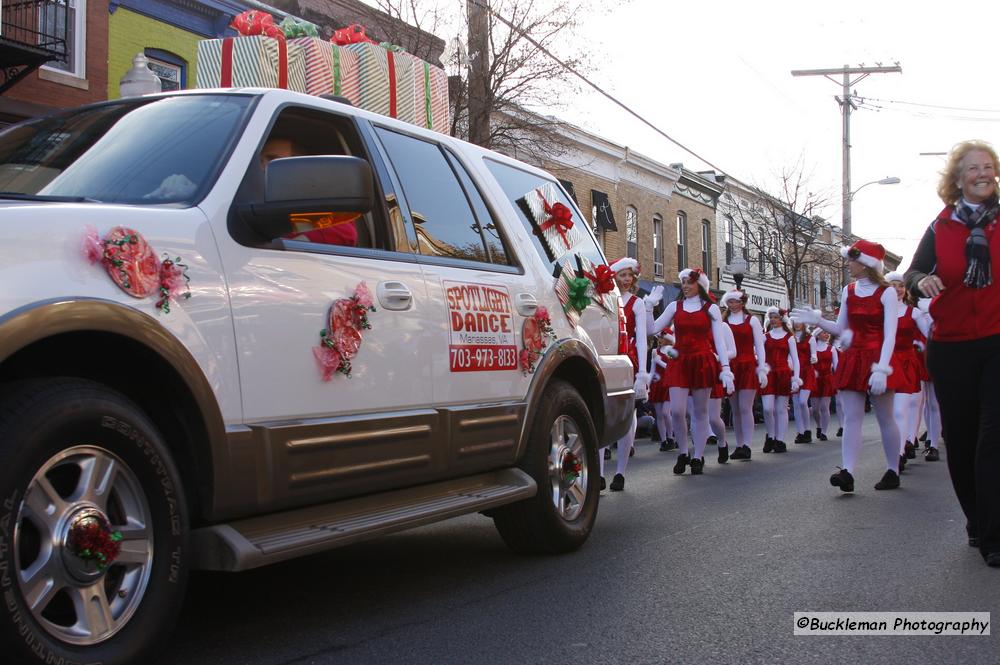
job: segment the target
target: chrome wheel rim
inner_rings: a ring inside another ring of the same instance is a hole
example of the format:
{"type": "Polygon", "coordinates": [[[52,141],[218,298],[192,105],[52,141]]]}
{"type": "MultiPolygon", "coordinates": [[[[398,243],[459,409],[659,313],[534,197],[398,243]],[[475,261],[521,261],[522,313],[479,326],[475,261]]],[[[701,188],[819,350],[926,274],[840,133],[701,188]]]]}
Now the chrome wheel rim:
{"type": "Polygon", "coordinates": [[[58,640],[75,645],[93,645],[109,639],[127,623],[142,600],[149,581],[153,556],[153,533],[149,507],[139,481],[129,467],[113,453],[95,446],[73,446],[53,456],[34,474],[18,510],[14,533],[14,557],[19,589],[25,606],[37,623],[58,640]]]}
{"type": "Polygon", "coordinates": [[[555,420],[550,431],[550,452],[548,460],[550,487],[553,504],[559,516],[567,522],[577,519],[583,511],[587,496],[588,470],[586,451],[583,438],[576,422],[568,416],[562,415],[555,420]]]}

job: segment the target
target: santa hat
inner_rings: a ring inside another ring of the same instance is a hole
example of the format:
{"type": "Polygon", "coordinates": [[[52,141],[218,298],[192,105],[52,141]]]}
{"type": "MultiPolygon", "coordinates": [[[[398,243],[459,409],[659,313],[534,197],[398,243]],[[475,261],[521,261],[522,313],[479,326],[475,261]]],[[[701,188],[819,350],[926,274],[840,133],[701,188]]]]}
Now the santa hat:
{"type": "Polygon", "coordinates": [[[626,269],[632,269],[636,275],[639,275],[641,271],[639,262],[634,258],[626,256],[618,259],[609,265],[614,272],[619,272],[626,269]]]}
{"type": "Polygon", "coordinates": [[[691,277],[695,278],[700,286],[701,286],[707,294],[710,289],[710,284],[708,276],[701,269],[695,268],[694,269],[688,268],[681,271],[678,275],[680,281],[683,281],[691,277]]]}
{"type": "Polygon", "coordinates": [[[896,271],[891,271],[885,275],[885,279],[890,283],[896,281],[901,282],[905,281],[903,273],[896,271]]]}
{"type": "Polygon", "coordinates": [[[885,248],[881,244],[861,239],[859,239],[854,244],[849,247],[841,247],[841,253],[843,257],[858,261],[863,265],[874,269],[880,272],[883,270],[883,262],[886,252],[885,248]]]}
{"type": "Polygon", "coordinates": [[[772,315],[776,315],[780,316],[783,322],[787,324],[791,324],[790,323],[787,310],[780,309],[775,306],[770,306],[766,311],[765,316],[765,320],[769,319],[772,315]]]}
{"type": "Polygon", "coordinates": [[[739,290],[732,290],[725,293],[721,298],[720,303],[722,306],[726,306],[727,302],[731,300],[738,300],[744,303],[746,303],[748,297],[746,293],[739,290]]]}

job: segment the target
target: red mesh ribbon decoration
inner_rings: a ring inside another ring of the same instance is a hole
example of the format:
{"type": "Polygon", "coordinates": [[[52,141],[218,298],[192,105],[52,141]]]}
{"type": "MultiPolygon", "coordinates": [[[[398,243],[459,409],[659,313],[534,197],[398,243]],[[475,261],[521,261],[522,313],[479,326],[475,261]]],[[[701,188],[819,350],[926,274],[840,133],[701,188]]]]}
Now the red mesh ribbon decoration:
{"type": "Polygon", "coordinates": [[[375,312],[372,295],[365,283],[360,282],[351,297],[339,299],[332,303],[328,317],[328,327],[320,331],[320,346],[313,348],[313,353],[323,381],[330,381],[335,373],[339,372],[351,378],[352,368],[351,361],[360,350],[362,339],[362,331],[372,328],[367,316],[369,311],[375,312]]]}
{"type": "Polygon", "coordinates": [[[573,227],[572,213],[570,209],[560,202],[550,205],[545,198],[541,188],[535,190],[542,201],[546,215],[548,215],[547,219],[539,225],[539,230],[542,232],[554,227],[560,236],[567,250],[571,248],[571,244],[568,239],[567,235],[567,231],[573,227]]]}
{"type": "Polygon", "coordinates": [[[106,570],[115,560],[120,552],[122,536],[120,532],[113,531],[106,519],[101,516],[94,515],[81,518],[74,522],[69,531],[67,543],[71,552],[81,559],[87,561],[95,561],[99,570],[106,570]]]}
{"type": "Polygon", "coordinates": [[[602,264],[596,267],[594,273],[584,272],[584,274],[593,284],[595,292],[600,295],[613,291],[616,285],[614,279],[616,274],[608,265],[602,264]]]}

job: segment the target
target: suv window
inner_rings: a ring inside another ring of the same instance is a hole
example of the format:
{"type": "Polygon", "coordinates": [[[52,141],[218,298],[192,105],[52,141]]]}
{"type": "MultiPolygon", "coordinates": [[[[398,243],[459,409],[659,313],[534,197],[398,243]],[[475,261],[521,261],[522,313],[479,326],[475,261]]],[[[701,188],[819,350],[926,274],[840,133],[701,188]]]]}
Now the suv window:
{"type": "Polygon", "coordinates": [[[448,159],[438,144],[404,135],[378,126],[376,131],[398,176],[416,229],[418,253],[427,256],[460,259],[484,263],[510,265],[499,231],[468,175],[455,158],[448,159]]]}
{"type": "Polygon", "coordinates": [[[76,197],[108,203],[193,205],[208,191],[245,120],[253,99],[248,96],[226,95],[187,95],[174,97],[137,99],[99,105],[15,125],[0,134],[0,191],[27,197],[76,197]]]}
{"type": "MultiPolygon", "coordinates": [[[[574,254],[579,254],[596,264],[603,264],[605,260],[585,220],[575,203],[566,193],[557,180],[548,178],[487,158],[485,163],[506,194],[522,223],[528,231],[536,251],[544,262],[551,263],[541,239],[534,232],[534,227],[517,201],[527,193],[546,184],[553,185],[557,193],[557,200],[573,210],[573,221],[581,231],[583,238],[572,250],[574,254]]],[[[565,262],[565,257],[560,257],[550,265],[565,262]]]]}

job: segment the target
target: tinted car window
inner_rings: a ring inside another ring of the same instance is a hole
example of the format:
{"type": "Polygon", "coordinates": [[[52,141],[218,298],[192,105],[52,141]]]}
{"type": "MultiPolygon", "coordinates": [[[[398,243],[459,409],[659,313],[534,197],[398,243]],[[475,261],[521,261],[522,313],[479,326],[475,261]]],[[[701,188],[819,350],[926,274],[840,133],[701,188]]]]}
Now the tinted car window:
{"type": "MultiPolygon", "coordinates": [[[[534,232],[534,227],[517,201],[527,193],[546,184],[552,184],[557,192],[557,200],[572,210],[574,221],[581,230],[582,239],[572,249],[572,254],[579,254],[598,265],[605,262],[601,251],[589,230],[584,218],[576,205],[555,179],[545,178],[533,173],[486,158],[485,163],[506,194],[522,223],[528,231],[536,251],[543,261],[549,264],[550,260],[541,240],[534,232]]],[[[565,257],[559,262],[565,262],[565,257]]]]}
{"type": "Polygon", "coordinates": [[[16,125],[0,134],[0,191],[26,195],[87,198],[110,203],[191,205],[208,191],[236,134],[242,127],[252,100],[249,96],[192,95],[162,98],[131,100],[85,108],[16,125]]]}
{"type": "Polygon", "coordinates": [[[419,253],[426,256],[452,258],[487,263],[507,263],[505,255],[495,256],[490,245],[484,240],[483,229],[455,172],[438,145],[382,128],[376,129],[398,178],[410,210],[416,232],[419,253]]]}

